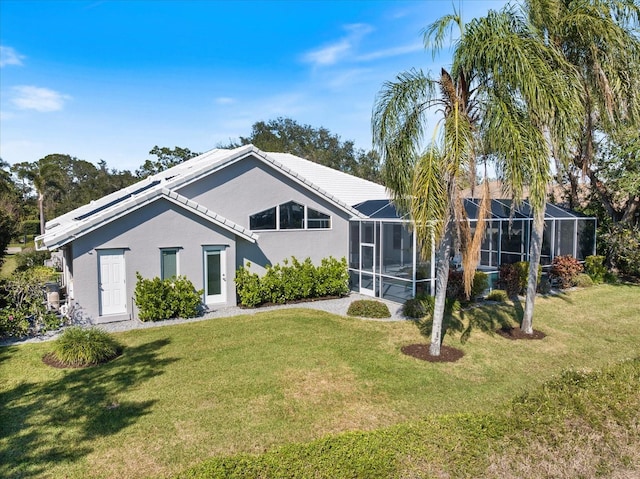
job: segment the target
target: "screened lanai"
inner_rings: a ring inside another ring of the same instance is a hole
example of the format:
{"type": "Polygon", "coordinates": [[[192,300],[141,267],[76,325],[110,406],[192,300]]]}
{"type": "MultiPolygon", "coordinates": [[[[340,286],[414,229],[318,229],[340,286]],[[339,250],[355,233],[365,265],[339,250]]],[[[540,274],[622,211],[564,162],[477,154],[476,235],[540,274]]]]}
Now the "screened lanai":
{"type": "MultiPolygon", "coordinates": [[[[391,202],[387,200],[372,200],[355,206],[367,219],[352,219],[350,225],[349,258],[350,281],[352,290],[368,295],[403,303],[420,292],[435,293],[435,263],[433,255],[425,260],[418,250],[410,220],[399,215],[391,202]]],[[[490,286],[494,287],[498,277],[498,269],[501,264],[528,260],[529,243],[531,234],[532,217],[530,204],[524,200],[516,209],[510,200],[491,200],[491,214],[482,243],[478,269],[488,274],[490,286]]],[[[550,265],[555,256],[571,255],[580,260],[595,253],[596,235],[596,219],[547,203],[541,260],[543,267],[550,265]]],[[[475,227],[480,200],[474,199],[465,199],[464,203],[473,231],[475,227]]],[[[459,254],[454,254],[451,259],[452,268],[460,268],[459,254]]]]}

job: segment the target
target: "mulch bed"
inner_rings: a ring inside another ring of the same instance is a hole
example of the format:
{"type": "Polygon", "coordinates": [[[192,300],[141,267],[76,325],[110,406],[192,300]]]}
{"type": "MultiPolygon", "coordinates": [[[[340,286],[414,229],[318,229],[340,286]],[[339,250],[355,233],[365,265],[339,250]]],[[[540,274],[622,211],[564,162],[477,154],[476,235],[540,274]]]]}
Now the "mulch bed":
{"type": "Polygon", "coordinates": [[[109,359],[97,364],[83,365],[80,366],[76,365],[69,365],[64,363],[57,358],[53,352],[45,354],[42,358],[43,363],[49,366],[60,369],[65,369],[69,368],[78,369],[96,366],[100,364],[104,364],[111,361],[117,357],[121,354],[120,352],[115,356],[109,359]]]}
{"type": "Polygon", "coordinates": [[[429,352],[429,345],[427,344],[417,343],[404,346],[400,350],[406,355],[430,362],[455,362],[464,356],[463,351],[449,346],[441,345],[439,356],[432,356],[429,352]]]}
{"type": "Polygon", "coordinates": [[[505,338],[511,340],[539,340],[545,338],[546,334],[538,330],[533,329],[533,334],[527,334],[522,331],[519,326],[514,327],[506,327],[496,330],[496,333],[505,338]]]}

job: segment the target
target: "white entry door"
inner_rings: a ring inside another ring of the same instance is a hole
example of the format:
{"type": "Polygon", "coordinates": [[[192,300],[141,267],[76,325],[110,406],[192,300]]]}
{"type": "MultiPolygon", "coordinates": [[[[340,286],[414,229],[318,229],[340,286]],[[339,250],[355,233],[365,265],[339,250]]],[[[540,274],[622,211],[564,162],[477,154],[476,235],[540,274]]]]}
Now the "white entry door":
{"type": "Polygon", "coordinates": [[[123,314],[127,312],[124,252],[120,249],[114,249],[110,250],[102,250],[98,251],[99,270],[99,284],[100,316],[119,314],[123,314]]]}
{"type": "Polygon", "coordinates": [[[226,303],[226,255],[224,247],[209,247],[204,250],[204,284],[205,304],[226,303]]]}

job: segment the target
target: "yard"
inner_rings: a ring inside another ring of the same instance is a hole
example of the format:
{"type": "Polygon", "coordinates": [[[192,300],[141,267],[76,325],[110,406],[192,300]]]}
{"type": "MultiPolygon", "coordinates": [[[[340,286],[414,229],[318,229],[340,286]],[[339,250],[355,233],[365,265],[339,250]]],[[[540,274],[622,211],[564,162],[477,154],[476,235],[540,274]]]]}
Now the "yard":
{"type": "MultiPolygon", "coordinates": [[[[116,336],[125,346],[123,355],[111,363],[95,368],[76,370],[56,370],[41,363],[51,344],[40,343],[0,348],[0,477],[141,477],[174,475],[212,456],[244,452],[259,453],[278,445],[308,441],[333,433],[354,430],[371,430],[436,414],[493,412],[522,391],[535,387],[567,367],[591,369],[640,354],[640,286],[604,285],[549,298],[537,298],[534,327],[548,334],[542,341],[512,341],[475,331],[463,346],[456,337],[446,336],[445,343],[463,349],[465,356],[456,363],[429,364],[401,354],[402,345],[425,341],[410,322],[374,322],[307,310],[285,310],[122,333],[116,336]]],[[[474,314],[490,317],[515,310],[492,307],[477,310],[474,314]]]]}

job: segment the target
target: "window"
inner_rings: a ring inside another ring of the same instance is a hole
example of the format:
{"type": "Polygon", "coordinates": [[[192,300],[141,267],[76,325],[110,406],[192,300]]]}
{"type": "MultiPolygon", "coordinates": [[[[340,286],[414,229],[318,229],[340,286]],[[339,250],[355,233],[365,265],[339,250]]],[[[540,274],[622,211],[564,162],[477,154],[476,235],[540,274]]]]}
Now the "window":
{"type": "Polygon", "coordinates": [[[330,220],[330,216],[310,208],[307,208],[307,227],[310,229],[327,229],[331,227],[330,220]]]}
{"type": "Polygon", "coordinates": [[[250,216],[249,221],[251,230],[280,230],[303,229],[331,229],[331,216],[293,201],[290,201],[263,211],[250,216]]]}
{"type": "Polygon", "coordinates": [[[279,206],[280,219],[279,224],[281,229],[304,229],[304,205],[299,204],[292,201],[287,203],[286,203],[279,206]]]}
{"type": "Polygon", "coordinates": [[[178,249],[161,249],[161,279],[167,279],[178,275],[178,268],[177,257],[178,249]]]}
{"type": "Polygon", "coordinates": [[[258,213],[254,215],[250,216],[250,230],[271,230],[276,229],[276,206],[267,210],[258,213]]]}

